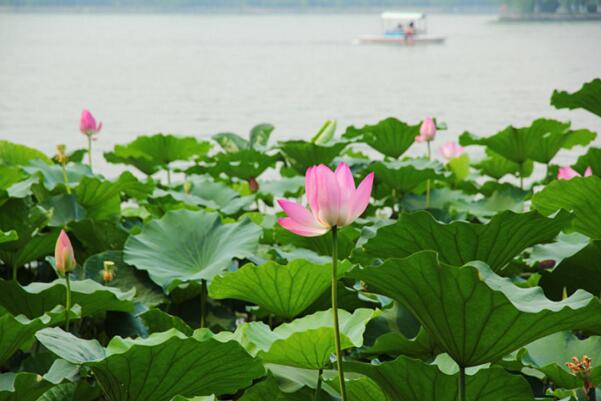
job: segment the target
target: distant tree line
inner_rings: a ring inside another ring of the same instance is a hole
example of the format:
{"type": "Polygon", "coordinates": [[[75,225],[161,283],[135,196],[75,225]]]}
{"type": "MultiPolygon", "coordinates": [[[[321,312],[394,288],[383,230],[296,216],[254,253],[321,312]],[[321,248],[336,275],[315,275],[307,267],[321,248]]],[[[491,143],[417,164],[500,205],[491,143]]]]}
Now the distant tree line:
{"type": "Polygon", "coordinates": [[[424,6],[443,7],[466,6],[490,7],[497,6],[500,0],[0,0],[0,6],[49,7],[88,7],[92,6],[109,7],[156,7],[165,8],[188,7],[223,8],[302,8],[319,7],[323,8],[362,7],[376,7],[409,6],[415,5],[424,6]]]}
{"type": "Polygon", "coordinates": [[[530,14],[538,12],[549,13],[554,13],[561,9],[571,13],[596,12],[601,4],[601,0],[502,0],[502,3],[508,12],[515,12],[525,14],[530,14]]]}

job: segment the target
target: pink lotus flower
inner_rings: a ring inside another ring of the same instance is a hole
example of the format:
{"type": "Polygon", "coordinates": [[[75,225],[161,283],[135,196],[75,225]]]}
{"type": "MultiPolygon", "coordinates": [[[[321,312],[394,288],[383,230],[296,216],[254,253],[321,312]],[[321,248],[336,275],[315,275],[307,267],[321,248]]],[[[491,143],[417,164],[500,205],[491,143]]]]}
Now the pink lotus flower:
{"type": "Polygon", "coordinates": [[[302,236],[310,237],[323,235],[330,230],[333,226],[342,227],[350,224],[364,212],[368,205],[370,198],[374,176],[373,172],[367,175],[356,189],[353,176],[348,166],[344,163],[340,163],[334,172],[324,165],[310,167],[306,173],[305,191],[310,210],[297,203],[281,199],[277,201],[289,217],[279,219],[278,223],[287,230],[302,236]]]}
{"type": "Polygon", "coordinates": [[[436,126],[432,118],[433,117],[426,117],[422,123],[420,130],[420,134],[416,138],[416,142],[420,143],[421,142],[429,142],[435,139],[436,133],[436,126]]]}
{"type": "MultiPolygon", "coordinates": [[[[560,167],[557,175],[557,179],[560,180],[569,180],[575,177],[580,177],[581,175],[575,170],[568,166],[564,167],[560,167]]],[[[584,177],[587,177],[592,175],[592,171],[591,167],[587,167],[584,173],[584,177]]]]}
{"type": "Polygon", "coordinates": [[[80,125],[80,129],[81,133],[87,136],[92,136],[97,134],[102,128],[102,121],[97,124],[95,119],[89,110],[85,109],[81,112],[80,125]]]}
{"type": "Polygon", "coordinates": [[[58,271],[62,276],[74,270],[77,264],[72,246],[68,236],[63,229],[61,230],[55,246],[55,259],[56,267],[58,271]]]}
{"type": "Polygon", "coordinates": [[[439,152],[441,156],[448,160],[455,158],[459,156],[464,152],[464,148],[452,141],[449,141],[443,145],[439,148],[439,152]]]}

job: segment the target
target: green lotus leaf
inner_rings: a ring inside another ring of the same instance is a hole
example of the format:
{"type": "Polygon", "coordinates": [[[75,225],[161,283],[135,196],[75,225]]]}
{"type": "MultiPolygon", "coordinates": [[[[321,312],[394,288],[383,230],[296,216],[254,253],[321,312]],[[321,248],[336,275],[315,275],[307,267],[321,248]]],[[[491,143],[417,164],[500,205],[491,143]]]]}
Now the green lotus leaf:
{"type": "Polygon", "coordinates": [[[464,214],[467,216],[473,216],[482,221],[486,221],[497,214],[506,211],[511,211],[517,213],[524,211],[524,206],[527,194],[523,191],[515,187],[494,191],[490,194],[486,195],[477,200],[473,200],[466,201],[465,198],[459,198],[449,203],[447,208],[458,214],[464,214]]]}
{"type": "MultiPolygon", "coordinates": [[[[56,306],[49,311],[32,319],[29,319],[23,315],[14,316],[5,309],[0,307],[0,331],[2,338],[0,345],[0,366],[3,366],[17,350],[30,346],[33,341],[35,333],[39,330],[44,328],[62,323],[66,316],[65,309],[61,306],[56,306]]],[[[80,317],[80,308],[76,304],[70,311],[70,318],[74,319],[80,317]]]]}
{"type": "MultiPolygon", "coordinates": [[[[456,401],[458,397],[458,387],[459,381],[458,374],[451,375],[444,373],[435,365],[427,364],[421,361],[401,356],[395,360],[377,365],[355,362],[345,363],[345,369],[362,374],[370,378],[379,385],[390,401],[422,401],[426,400],[447,401],[456,401]]],[[[466,399],[470,401],[533,401],[534,399],[530,385],[522,376],[510,374],[500,367],[480,370],[473,375],[466,375],[466,399]]]]}
{"type": "Polygon", "coordinates": [[[437,179],[444,179],[449,173],[443,171],[443,165],[437,161],[429,161],[425,159],[416,159],[411,160],[384,162],[376,162],[369,166],[369,171],[375,172],[375,185],[377,189],[378,183],[384,183],[387,187],[388,192],[391,189],[404,193],[411,191],[428,180],[437,179]]]}
{"type": "MultiPolygon", "coordinates": [[[[47,190],[52,191],[59,186],[65,186],[65,178],[63,169],[60,165],[54,164],[48,164],[39,159],[29,161],[29,164],[23,167],[26,172],[31,175],[39,175],[42,179],[42,183],[47,190]]],[[[70,163],[66,166],[67,184],[71,187],[79,183],[83,177],[92,177],[93,175],[92,171],[87,165],[70,163]]]]}
{"type": "Polygon", "coordinates": [[[153,196],[158,197],[162,195],[168,195],[176,200],[190,204],[203,206],[207,208],[218,210],[227,215],[237,213],[254,202],[254,197],[250,196],[241,197],[239,193],[223,183],[209,180],[199,177],[194,177],[188,181],[190,184],[190,189],[188,193],[175,191],[170,191],[156,190],[153,196]]]}
{"type": "Polygon", "coordinates": [[[188,169],[189,173],[198,171],[208,173],[215,177],[219,177],[221,174],[246,180],[260,176],[267,169],[275,166],[276,162],[281,159],[279,155],[271,155],[252,149],[244,149],[234,153],[220,153],[214,156],[211,163],[206,167],[199,166],[188,169]]]}
{"type": "Polygon", "coordinates": [[[551,100],[551,105],[559,109],[574,109],[581,108],[601,117],[601,79],[598,78],[584,84],[578,91],[571,93],[554,90],[551,100]]]}
{"type": "Polygon", "coordinates": [[[138,316],[144,323],[149,333],[155,333],[167,331],[171,329],[175,329],[188,336],[193,335],[193,329],[179,317],[171,315],[159,309],[152,308],[139,314],[138,316]]]}
{"type": "Polygon", "coordinates": [[[568,298],[560,302],[553,302],[547,299],[540,288],[519,288],[508,279],[496,275],[488,266],[480,262],[458,267],[440,264],[436,252],[422,251],[404,259],[390,259],[380,266],[352,271],[349,276],[364,281],[369,291],[385,295],[398,301],[411,311],[441,348],[451,356],[460,366],[469,367],[493,361],[537,339],[556,332],[569,329],[589,329],[597,331],[601,328],[601,302],[589,293],[578,291],[568,298]]]}
{"type": "MultiPolygon", "coordinates": [[[[315,252],[320,255],[332,256],[332,239],[330,234],[316,237],[305,237],[294,234],[278,225],[274,231],[274,240],[278,243],[284,245],[292,245],[299,249],[307,249],[315,252]]],[[[341,260],[347,257],[355,247],[355,244],[360,234],[359,230],[351,226],[348,226],[338,230],[338,256],[341,260]]]]}
{"type": "Polygon", "coordinates": [[[523,177],[528,177],[532,174],[534,167],[532,160],[526,160],[521,168],[519,164],[510,160],[487,148],[485,151],[487,157],[478,162],[473,166],[476,168],[483,174],[499,180],[508,174],[519,176],[520,174],[520,169],[523,177]]]}
{"type": "Polygon", "coordinates": [[[100,384],[105,396],[112,401],[138,401],[150,399],[154,401],[168,401],[178,395],[185,397],[231,394],[242,388],[248,387],[253,380],[264,375],[264,369],[260,362],[252,357],[236,342],[222,343],[212,339],[198,340],[192,337],[188,337],[175,330],[152,334],[148,337],[134,339],[114,337],[105,349],[95,340],[83,340],[56,328],[40,330],[35,337],[52,352],[69,362],[89,367],[100,384]],[[130,383],[126,387],[121,383],[130,383]]]}
{"type": "Polygon", "coordinates": [[[315,135],[311,138],[311,142],[320,145],[324,145],[330,142],[334,138],[337,126],[337,120],[326,120],[315,135]]]}
{"type": "Polygon", "coordinates": [[[580,359],[585,355],[592,358],[590,376],[592,383],[601,383],[601,337],[595,336],[582,340],[575,336],[570,332],[560,332],[540,339],[526,346],[520,357],[521,362],[527,366],[535,368],[543,372],[549,381],[553,382],[556,386],[568,389],[573,389],[582,387],[583,382],[581,378],[573,374],[566,365],[566,362],[572,362],[573,357],[580,359]]]}
{"type": "Polygon", "coordinates": [[[26,372],[8,372],[0,374],[0,401],[36,401],[46,392],[56,385],[46,380],[41,376],[37,374],[26,372]]]}
{"type": "Polygon", "coordinates": [[[369,355],[386,354],[396,356],[403,355],[415,358],[425,359],[435,357],[436,344],[422,327],[415,338],[409,339],[401,333],[394,332],[390,332],[378,337],[373,345],[362,353],[369,355]]]}
{"type": "MultiPolygon", "coordinates": [[[[347,378],[349,375],[345,376],[345,383],[347,395],[347,399],[350,401],[387,401],[388,399],[380,387],[371,379],[366,376],[362,376],[357,378],[353,377],[347,378]]],[[[339,392],[339,383],[337,379],[333,378],[327,381],[339,392]]]]}
{"type": "Polygon", "coordinates": [[[11,165],[7,166],[0,164],[0,189],[6,190],[13,185],[22,181],[25,175],[20,166],[13,166],[11,165]]]}
{"type": "Polygon", "coordinates": [[[51,213],[33,202],[30,198],[11,198],[0,206],[0,230],[7,232],[14,231],[17,236],[16,240],[0,243],[0,259],[6,264],[14,268],[18,268],[31,261],[39,259],[52,253],[57,234],[53,233],[39,234],[40,230],[44,228],[49,222],[51,213]]]}
{"type": "Polygon", "coordinates": [[[272,124],[266,123],[262,123],[253,127],[250,132],[249,138],[249,142],[250,148],[255,149],[261,150],[266,148],[268,144],[271,135],[275,128],[272,124]]]}
{"type": "Polygon", "coordinates": [[[245,149],[249,149],[249,142],[237,134],[228,132],[219,133],[212,136],[212,139],[216,141],[221,147],[225,152],[232,153],[238,152],[245,149]]]}
{"type": "Polygon", "coordinates": [[[432,250],[438,252],[442,262],[454,265],[461,265],[474,260],[482,261],[489,265],[493,271],[500,271],[516,256],[531,245],[553,241],[558,234],[570,221],[569,213],[562,213],[554,218],[547,218],[536,212],[518,214],[510,211],[503,212],[493,217],[488,224],[480,224],[458,221],[448,224],[437,221],[429,212],[422,211],[409,214],[402,214],[396,223],[380,228],[374,237],[369,239],[363,246],[362,250],[357,251],[352,255],[365,264],[376,259],[382,260],[405,257],[422,250],[432,250]]]}
{"type": "Polygon", "coordinates": [[[297,197],[301,195],[304,190],[305,182],[304,177],[298,176],[286,178],[273,181],[263,181],[260,183],[259,190],[260,193],[269,194],[275,198],[286,197],[297,197]]]}
{"type": "MultiPolygon", "coordinates": [[[[318,312],[279,326],[270,333],[270,339],[261,344],[257,344],[263,351],[258,354],[265,362],[310,369],[322,369],[330,364],[330,357],[335,351],[332,310],[318,312]],[[265,347],[268,342],[270,347],[265,347]]],[[[369,309],[357,309],[352,314],[344,310],[339,310],[341,348],[361,347],[363,343],[363,333],[368,322],[380,312],[369,309]]]]}
{"type": "Polygon", "coordinates": [[[598,240],[589,244],[573,255],[563,260],[557,265],[553,271],[545,271],[541,272],[540,286],[545,290],[545,292],[550,298],[558,300],[562,299],[564,291],[571,294],[577,290],[582,289],[598,296],[601,296],[601,244],[598,240]]]}
{"type": "Polygon", "coordinates": [[[601,178],[594,176],[589,177],[576,177],[570,180],[559,180],[552,182],[541,191],[535,194],[532,199],[532,207],[544,215],[549,215],[560,209],[573,211],[575,216],[573,222],[573,226],[575,230],[594,239],[601,239],[601,210],[596,203],[601,197],[601,178]]]}
{"type": "Polygon", "coordinates": [[[81,380],[75,383],[69,383],[69,382],[58,384],[47,391],[36,401],[93,401],[97,400],[102,396],[99,388],[90,384],[86,381],[81,380]]]}
{"type": "Polygon", "coordinates": [[[228,267],[234,258],[244,259],[253,255],[262,232],[261,228],[247,219],[235,223],[223,224],[218,214],[201,211],[178,210],[166,213],[161,219],[152,221],[144,227],[140,233],[129,237],[125,245],[124,254],[125,262],[147,272],[152,280],[169,292],[182,283],[191,281],[210,280],[228,267]]]}
{"type": "MultiPolygon", "coordinates": [[[[77,222],[71,222],[69,225],[70,231],[74,234],[78,241],[82,243],[88,256],[108,250],[119,250],[123,249],[124,244],[128,237],[128,233],[121,223],[117,220],[98,220],[85,219],[77,222]]],[[[80,257],[81,261],[86,259],[80,257]]]]}
{"type": "MultiPolygon", "coordinates": [[[[588,245],[590,241],[588,237],[576,232],[570,233],[568,234],[561,232],[554,242],[546,244],[538,244],[533,247],[526,260],[528,264],[532,265],[543,262],[553,261],[556,266],[564,260],[570,258],[578,253],[588,245]]],[[[549,270],[549,265],[545,267],[549,270]]]]}
{"type": "Polygon", "coordinates": [[[576,163],[576,164],[572,167],[582,175],[583,175],[588,167],[590,167],[593,173],[598,176],[601,176],[601,148],[589,147],[587,151],[584,155],[579,156],[576,163]]]}
{"type": "Polygon", "coordinates": [[[331,264],[321,265],[302,260],[294,260],[285,265],[281,265],[271,261],[258,266],[249,263],[236,272],[227,273],[222,277],[215,277],[209,288],[209,296],[214,299],[238,299],[253,303],[278,316],[288,319],[294,318],[304,311],[326,291],[330,288],[331,272],[331,264]]]}
{"type": "Polygon", "coordinates": [[[147,273],[136,269],[123,261],[123,253],[120,251],[106,251],[89,257],[85,262],[83,266],[84,276],[106,286],[118,289],[123,293],[131,292],[135,288],[135,302],[144,304],[148,307],[154,307],[160,304],[166,303],[167,299],[160,287],[150,280],[147,273]],[[115,269],[113,281],[108,282],[104,282],[102,275],[105,260],[114,263],[115,269]]]}
{"type": "Polygon", "coordinates": [[[14,241],[18,240],[18,235],[16,231],[12,230],[5,232],[4,232],[0,230],[0,243],[2,243],[14,241]]]}
{"type": "Polygon", "coordinates": [[[367,144],[374,149],[388,157],[397,158],[401,156],[415,142],[415,138],[419,135],[419,131],[420,125],[409,125],[392,117],[383,120],[374,125],[366,125],[360,129],[353,126],[348,127],[346,131],[343,135],[344,138],[356,140],[367,144]]]}
{"type": "Polygon", "coordinates": [[[126,196],[134,198],[138,200],[145,200],[151,195],[154,190],[155,186],[155,182],[150,179],[148,179],[144,182],[140,180],[136,177],[129,171],[124,171],[118,178],[116,183],[118,184],[121,190],[126,196]]]}
{"type": "Polygon", "coordinates": [[[588,130],[570,130],[570,123],[566,123],[555,120],[545,119],[537,119],[529,127],[517,128],[510,126],[492,136],[481,138],[476,137],[466,132],[460,136],[460,143],[465,146],[472,145],[483,145],[504,157],[519,164],[532,160],[542,163],[549,163],[561,149],[570,149],[577,145],[585,146],[595,139],[596,134],[588,130]]]}
{"type": "MultiPolygon", "coordinates": [[[[14,315],[23,314],[30,319],[48,312],[57,305],[63,305],[65,300],[65,279],[58,279],[50,283],[35,282],[23,287],[13,280],[0,280],[0,305],[14,315]]],[[[133,301],[135,289],[124,292],[114,288],[104,286],[92,280],[87,279],[71,281],[72,303],[80,305],[82,317],[88,316],[107,311],[121,311],[128,312],[133,310],[133,301]]]]}
{"type": "Polygon", "coordinates": [[[314,143],[301,140],[291,140],[289,141],[280,142],[279,146],[284,155],[286,160],[295,171],[299,174],[304,175],[309,167],[320,164],[329,165],[340,153],[348,144],[347,142],[331,142],[326,145],[319,145],[314,143]]]}
{"type": "Polygon", "coordinates": [[[95,220],[104,220],[112,218],[119,215],[120,211],[121,200],[120,196],[121,188],[119,184],[93,177],[83,177],[77,187],[75,187],[73,192],[78,202],[86,211],[86,217],[95,220]]]}
{"type": "Polygon", "coordinates": [[[31,160],[39,159],[48,164],[52,161],[43,153],[35,149],[19,144],[14,143],[4,140],[0,140],[0,166],[22,166],[27,165],[31,160]]]}
{"type": "Polygon", "coordinates": [[[271,375],[265,380],[258,383],[246,390],[243,396],[238,401],[307,401],[312,399],[313,393],[314,392],[305,387],[298,391],[290,392],[285,392],[281,390],[276,380],[271,375]]]}
{"type": "Polygon", "coordinates": [[[170,163],[177,161],[186,161],[195,158],[201,158],[205,157],[211,148],[210,142],[200,141],[193,137],[180,137],[172,135],[158,134],[150,136],[140,136],[130,143],[126,145],[116,145],[113,151],[104,154],[106,160],[111,163],[132,165],[147,175],[151,175],[162,169],[167,169],[170,163]]]}
{"type": "Polygon", "coordinates": [[[39,204],[45,209],[53,211],[48,225],[54,227],[63,227],[72,222],[83,220],[86,216],[86,211],[77,201],[76,196],[69,194],[60,194],[49,197],[39,204]]]}

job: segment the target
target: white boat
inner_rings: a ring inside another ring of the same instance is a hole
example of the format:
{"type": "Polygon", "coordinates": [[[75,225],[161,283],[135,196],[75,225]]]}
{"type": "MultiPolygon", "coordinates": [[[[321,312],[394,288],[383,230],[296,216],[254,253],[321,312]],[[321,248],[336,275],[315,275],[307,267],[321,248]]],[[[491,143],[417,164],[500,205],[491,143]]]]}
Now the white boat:
{"type": "Polygon", "coordinates": [[[360,44],[383,44],[406,45],[437,44],[444,43],[446,38],[441,36],[432,36],[427,33],[427,23],[426,14],[422,13],[413,13],[383,12],[381,16],[384,34],[361,35],[355,41],[360,44]],[[407,34],[407,29],[410,25],[414,34],[407,34]]]}

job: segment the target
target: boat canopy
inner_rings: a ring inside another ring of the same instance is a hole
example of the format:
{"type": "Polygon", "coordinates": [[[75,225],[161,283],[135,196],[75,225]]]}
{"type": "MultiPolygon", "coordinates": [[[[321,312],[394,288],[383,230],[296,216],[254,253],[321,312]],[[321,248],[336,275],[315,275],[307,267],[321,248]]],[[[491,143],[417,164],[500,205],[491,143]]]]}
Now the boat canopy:
{"type": "Polygon", "coordinates": [[[426,15],[423,13],[414,12],[414,13],[390,12],[383,12],[381,15],[381,19],[387,21],[385,20],[404,21],[415,21],[425,19],[426,15]]]}

